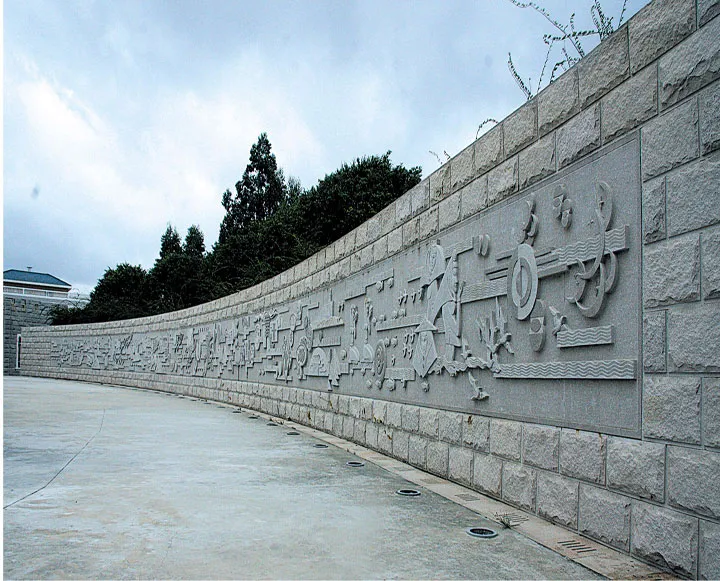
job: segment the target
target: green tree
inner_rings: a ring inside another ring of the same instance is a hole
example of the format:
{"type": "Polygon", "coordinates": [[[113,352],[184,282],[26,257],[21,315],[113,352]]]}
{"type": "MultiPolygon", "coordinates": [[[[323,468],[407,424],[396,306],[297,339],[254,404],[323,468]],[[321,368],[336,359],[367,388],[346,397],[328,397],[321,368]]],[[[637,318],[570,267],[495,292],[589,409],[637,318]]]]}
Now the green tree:
{"type": "Polygon", "coordinates": [[[160,260],[170,255],[182,252],[181,240],[179,235],[175,228],[169,223],[168,224],[165,233],[161,236],[160,255],[160,260]]]}
{"type": "Polygon", "coordinates": [[[182,250],[185,255],[194,258],[203,258],[205,254],[205,247],[204,236],[198,225],[191,225],[188,229],[184,242],[182,250]]]}
{"type": "Polygon", "coordinates": [[[148,314],[144,293],[147,280],[147,273],[140,265],[135,266],[124,262],[113,268],[108,268],[91,293],[89,302],[83,310],[86,315],[87,322],[97,322],[132,318],[144,316],[148,314]]]}

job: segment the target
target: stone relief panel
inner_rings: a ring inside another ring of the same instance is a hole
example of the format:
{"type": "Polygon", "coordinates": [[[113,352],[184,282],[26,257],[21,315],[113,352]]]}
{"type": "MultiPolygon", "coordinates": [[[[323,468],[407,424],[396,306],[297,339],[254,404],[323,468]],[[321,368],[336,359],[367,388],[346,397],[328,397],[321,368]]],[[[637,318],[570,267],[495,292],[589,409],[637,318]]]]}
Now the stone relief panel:
{"type": "Polygon", "coordinates": [[[300,299],[249,315],[163,333],[128,334],[122,336],[58,339],[52,346],[52,359],[57,366],[256,381],[331,391],[455,410],[628,435],[636,434],[639,426],[640,245],[639,238],[640,196],[638,143],[634,140],[616,144],[581,163],[411,249],[300,299]]]}

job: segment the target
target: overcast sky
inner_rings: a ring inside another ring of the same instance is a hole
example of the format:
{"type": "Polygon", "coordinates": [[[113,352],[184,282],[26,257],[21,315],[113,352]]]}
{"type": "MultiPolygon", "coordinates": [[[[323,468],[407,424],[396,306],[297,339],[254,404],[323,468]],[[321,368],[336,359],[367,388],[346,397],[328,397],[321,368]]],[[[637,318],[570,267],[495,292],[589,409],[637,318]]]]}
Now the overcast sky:
{"type": "MultiPolygon", "coordinates": [[[[353,158],[392,151],[392,160],[407,167],[421,165],[425,177],[440,165],[430,152],[455,154],[474,140],[479,123],[488,116],[501,120],[525,101],[506,68],[508,51],[523,77],[537,80],[545,54],[542,34],[553,30],[539,14],[515,7],[505,0],[342,1],[308,0],[136,0],[4,0],[4,268],[27,268],[52,273],[87,293],[107,268],[124,261],[150,268],[157,256],[160,237],[170,221],[183,236],[191,223],[201,226],[209,249],[216,240],[223,213],[220,195],[240,178],[248,161],[249,149],[262,131],[267,132],[280,166],[307,187],[353,158]]],[[[589,0],[541,0],[541,4],[564,23],[575,10],[578,28],[591,28],[589,0]]],[[[617,20],[623,0],[602,0],[605,11],[617,20]]],[[[646,0],[629,0],[626,17],[636,13],[646,0]]],[[[585,40],[588,49],[598,41],[585,40]]]]}

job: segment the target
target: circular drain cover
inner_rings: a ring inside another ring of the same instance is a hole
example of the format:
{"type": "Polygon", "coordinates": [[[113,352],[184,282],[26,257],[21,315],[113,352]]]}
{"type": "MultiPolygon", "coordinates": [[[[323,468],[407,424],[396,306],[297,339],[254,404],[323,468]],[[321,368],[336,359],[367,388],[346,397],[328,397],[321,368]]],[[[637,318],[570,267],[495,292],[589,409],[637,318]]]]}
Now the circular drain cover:
{"type": "Polygon", "coordinates": [[[259,416],[249,416],[248,419],[254,420],[259,419],[259,416]]]}
{"type": "Polygon", "coordinates": [[[236,414],[240,414],[241,412],[241,410],[233,410],[232,413],[236,414]]]}
{"type": "Polygon", "coordinates": [[[328,448],[328,446],[327,444],[317,443],[312,446],[315,448],[328,448]]]}
{"type": "Polygon", "coordinates": [[[291,436],[300,435],[300,433],[296,431],[289,431],[291,432],[287,432],[286,436],[287,435],[291,436]]]}
{"type": "Polygon", "coordinates": [[[275,426],[279,425],[275,423],[271,421],[272,422],[267,422],[267,424],[265,425],[271,426],[275,426]]]}
{"type": "Polygon", "coordinates": [[[348,461],[346,464],[351,467],[362,467],[366,464],[364,462],[356,461],[348,461]]]}
{"type": "Polygon", "coordinates": [[[396,491],[396,494],[403,496],[415,497],[421,495],[421,492],[417,490],[413,489],[401,489],[396,491]]]}
{"type": "Polygon", "coordinates": [[[491,529],[482,527],[471,527],[466,530],[467,534],[475,537],[488,539],[498,536],[497,532],[491,529]]]}

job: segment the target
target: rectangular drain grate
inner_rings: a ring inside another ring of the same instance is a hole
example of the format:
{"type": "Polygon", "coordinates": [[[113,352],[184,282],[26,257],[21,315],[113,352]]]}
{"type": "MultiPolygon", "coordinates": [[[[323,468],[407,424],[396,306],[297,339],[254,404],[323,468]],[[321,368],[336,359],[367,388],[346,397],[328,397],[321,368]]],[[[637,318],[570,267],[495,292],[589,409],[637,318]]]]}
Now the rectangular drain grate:
{"type": "Polygon", "coordinates": [[[565,548],[568,548],[579,554],[594,552],[596,551],[596,549],[582,542],[575,539],[569,539],[571,540],[559,541],[558,540],[558,544],[565,548]]]}

